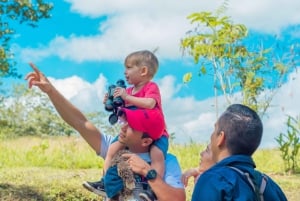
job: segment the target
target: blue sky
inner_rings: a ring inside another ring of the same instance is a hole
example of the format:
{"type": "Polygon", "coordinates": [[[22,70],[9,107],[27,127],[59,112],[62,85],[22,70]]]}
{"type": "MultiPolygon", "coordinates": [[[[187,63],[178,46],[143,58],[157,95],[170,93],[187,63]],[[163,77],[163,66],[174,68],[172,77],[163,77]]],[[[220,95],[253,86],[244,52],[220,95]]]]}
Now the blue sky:
{"type": "MultiPolygon", "coordinates": [[[[163,99],[163,105],[169,132],[175,132],[176,142],[188,142],[192,140],[199,142],[208,142],[216,119],[211,77],[197,77],[198,66],[187,56],[183,56],[179,46],[180,40],[191,27],[186,17],[193,12],[216,10],[223,1],[203,1],[195,0],[175,2],[170,0],[159,1],[133,0],[122,1],[86,0],[55,0],[51,19],[41,21],[38,28],[33,29],[25,26],[16,25],[17,34],[13,41],[13,46],[20,73],[24,75],[30,71],[28,62],[34,62],[52,81],[55,86],[71,101],[83,111],[103,110],[102,99],[108,85],[123,77],[123,60],[125,56],[134,51],[143,49],[158,50],[156,54],[160,62],[159,71],[153,80],[159,83],[163,99]],[[182,77],[184,73],[190,71],[195,73],[192,82],[188,85],[182,84],[182,77]]],[[[242,1],[236,0],[230,0],[226,14],[230,16],[235,23],[241,23],[247,26],[252,33],[250,42],[257,43],[263,40],[267,45],[275,34],[283,44],[300,41],[300,1],[292,0],[263,0],[242,1]]],[[[291,73],[286,82],[275,96],[267,116],[263,119],[265,127],[264,135],[261,147],[277,146],[274,138],[281,131],[285,131],[286,114],[294,116],[299,115],[300,109],[300,94],[297,86],[300,86],[300,77],[296,71],[291,73]]],[[[220,104],[224,109],[225,103],[220,96],[220,104]]],[[[6,81],[11,84],[11,79],[6,81]]],[[[22,80],[18,82],[26,82],[22,80]]]]}

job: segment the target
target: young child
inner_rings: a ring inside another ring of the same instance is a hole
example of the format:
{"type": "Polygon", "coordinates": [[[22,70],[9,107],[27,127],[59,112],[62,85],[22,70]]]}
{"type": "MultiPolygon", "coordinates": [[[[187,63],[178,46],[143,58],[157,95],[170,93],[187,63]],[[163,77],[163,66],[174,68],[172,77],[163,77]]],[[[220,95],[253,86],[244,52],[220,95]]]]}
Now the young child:
{"type": "MultiPolygon", "coordinates": [[[[151,109],[156,108],[160,110],[163,114],[162,108],[161,97],[158,85],[154,82],[152,80],[157,71],[158,67],[158,60],[156,56],[151,52],[147,50],[140,51],[134,52],[127,56],[124,63],[125,67],[125,78],[128,84],[133,86],[126,89],[119,87],[116,88],[114,92],[114,97],[120,96],[125,102],[125,107],[136,106],[134,107],[140,108],[151,109]]],[[[165,156],[167,152],[169,144],[168,139],[169,136],[165,127],[164,131],[161,136],[154,138],[154,142],[150,149],[151,164],[152,168],[156,170],[159,175],[163,178],[165,169],[164,164],[165,156]]],[[[121,144],[116,138],[115,142],[110,145],[107,155],[104,162],[104,175],[108,168],[110,163],[113,156],[117,151],[125,148],[123,144],[121,144]]],[[[103,186],[102,182],[85,182],[83,185],[89,190],[98,194],[102,195],[102,193],[98,192],[95,188],[99,190],[99,185],[103,186]]],[[[107,99],[107,94],[104,99],[104,104],[107,99]]]]}
{"type": "Polygon", "coordinates": [[[213,161],[211,149],[210,143],[206,148],[206,149],[201,152],[200,155],[201,157],[199,162],[199,166],[194,168],[189,169],[183,172],[181,179],[185,186],[185,188],[188,184],[189,179],[190,177],[194,177],[194,182],[195,184],[201,174],[208,169],[214,165],[216,163],[213,161]]]}

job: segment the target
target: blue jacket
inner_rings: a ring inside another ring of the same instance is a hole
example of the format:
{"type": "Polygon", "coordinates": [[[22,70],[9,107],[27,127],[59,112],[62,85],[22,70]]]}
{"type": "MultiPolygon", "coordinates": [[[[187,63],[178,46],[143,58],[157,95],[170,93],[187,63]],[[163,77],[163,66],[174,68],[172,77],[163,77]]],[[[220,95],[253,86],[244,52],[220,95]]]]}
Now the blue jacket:
{"type": "MultiPolygon", "coordinates": [[[[243,155],[233,155],[222,160],[201,175],[196,184],[192,196],[192,201],[258,201],[256,194],[245,177],[237,171],[229,166],[237,168],[243,172],[247,172],[259,188],[261,184],[262,180],[262,174],[254,169],[255,165],[251,157],[243,155]]],[[[267,181],[263,196],[265,201],[287,201],[287,199],[279,186],[269,177],[267,177],[267,181]]]]}

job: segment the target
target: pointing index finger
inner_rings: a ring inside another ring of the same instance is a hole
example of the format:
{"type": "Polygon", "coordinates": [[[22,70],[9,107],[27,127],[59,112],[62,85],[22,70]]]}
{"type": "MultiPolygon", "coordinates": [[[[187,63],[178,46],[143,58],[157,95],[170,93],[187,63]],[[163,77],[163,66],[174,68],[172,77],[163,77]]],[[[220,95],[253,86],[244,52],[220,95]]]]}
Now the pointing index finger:
{"type": "Polygon", "coordinates": [[[40,72],[36,66],[36,65],[30,62],[29,64],[35,72],[39,74],[40,72]]]}
{"type": "Polygon", "coordinates": [[[36,65],[30,62],[29,64],[31,67],[35,72],[38,80],[40,80],[41,74],[42,76],[41,70],[40,72],[36,65]]]}

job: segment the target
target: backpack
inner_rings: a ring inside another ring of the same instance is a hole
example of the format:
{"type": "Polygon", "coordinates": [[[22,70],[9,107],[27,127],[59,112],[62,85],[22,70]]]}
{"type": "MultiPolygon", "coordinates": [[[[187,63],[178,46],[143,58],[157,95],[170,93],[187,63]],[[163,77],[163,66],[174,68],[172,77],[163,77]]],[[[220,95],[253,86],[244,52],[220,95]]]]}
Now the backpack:
{"type": "Polygon", "coordinates": [[[267,175],[261,173],[262,179],[260,186],[256,185],[256,183],[259,183],[254,181],[253,180],[250,176],[248,172],[244,172],[241,170],[237,168],[232,166],[227,166],[230,168],[234,170],[246,178],[246,179],[252,188],[253,190],[256,194],[257,199],[260,201],[264,201],[264,197],[263,194],[265,190],[267,183],[268,179],[267,175]]]}

